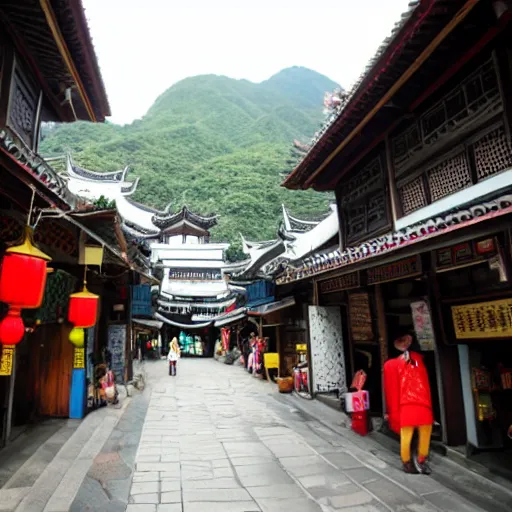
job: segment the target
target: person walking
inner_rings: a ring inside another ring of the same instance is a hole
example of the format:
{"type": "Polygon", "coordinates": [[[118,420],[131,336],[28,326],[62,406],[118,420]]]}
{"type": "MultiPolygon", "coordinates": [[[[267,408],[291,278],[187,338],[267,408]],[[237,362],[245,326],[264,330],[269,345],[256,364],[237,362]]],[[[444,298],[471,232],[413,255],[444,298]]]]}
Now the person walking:
{"type": "Polygon", "coordinates": [[[167,358],[169,362],[169,375],[176,376],[176,372],[177,362],[180,357],[181,353],[177,338],[175,336],[170,343],[168,356],[167,358]]]}

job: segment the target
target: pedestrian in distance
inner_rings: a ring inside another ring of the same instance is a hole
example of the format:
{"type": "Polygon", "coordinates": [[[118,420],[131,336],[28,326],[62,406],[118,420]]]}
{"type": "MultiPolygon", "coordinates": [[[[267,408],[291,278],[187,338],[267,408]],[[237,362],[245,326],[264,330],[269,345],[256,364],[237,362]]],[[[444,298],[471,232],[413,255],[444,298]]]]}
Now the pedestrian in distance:
{"type": "Polygon", "coordinates": [[[177,362],[180,357],[181,353],[177,338],[175,336],[170,343],[168,357],[167,357],[169,364],[169,375],[176,376],[176,372],[177,362]]]}

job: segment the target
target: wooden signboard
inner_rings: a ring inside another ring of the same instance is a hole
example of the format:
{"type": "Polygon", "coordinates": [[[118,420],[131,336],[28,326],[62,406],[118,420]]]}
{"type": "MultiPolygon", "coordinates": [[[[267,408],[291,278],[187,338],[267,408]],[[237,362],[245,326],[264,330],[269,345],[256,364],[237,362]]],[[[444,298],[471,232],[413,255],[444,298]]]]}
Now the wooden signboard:
{"type": "Polygon", "coordinates": [[[435,342],[434,333],[431,316],[429,305],[426,300],[416,301],[411,303],[411,310],[415,333],[419,344],[422,351],[430,351],[434,350],[435,342]]]}
{"type": "Polygon", "coordinates": [[[457,339],[481,339],[504,338],[512,336],[512,299],[499,300],[451,307],[453,325],[457,339]]]}
{"type": "Polygon", "coordinates": [[[437,270],[444,270],[466,265],[466,264],[485,260],[497,254],[498,246],[496,239],[492,236],[475,242],[466,242],[453,246],[438,249],[434,254],[434,262],[437,270]]]}
{"type": "Polygon", "coordinates": [[[120,325],[110,325],[108,331],[108,349],[111,353],[112,357],[111,370],[114,372],[117,382],[121,382],[124,380],[125,360],[126,335],[127,329],[126,325],[122,324],[120,325]]]}
{"type": "Polygon", "coordinates": [[[347,274],[330,278],[319,282],[319,289],[320,293],[324,294],[337,292],[341,291],[360,287],[359,272],[354,272],[347,274]]]}
{"type": "Polygon", "coordinates": [[[392,281],[409,277],[417,276],[421,274],[421,260],[419,256],[412,257],[389,264],[377,267],[367,270],[367,283],[370,285],[392,281]]]}
{"type": "Polygon", "coordinates": [[[353,342],[369,342],[374,341],[374,336],[373,332],[371,311],[368,293],[365,292],[361,293],[354,293],[349,295],[349,305],[350,327],[353,342]]]}

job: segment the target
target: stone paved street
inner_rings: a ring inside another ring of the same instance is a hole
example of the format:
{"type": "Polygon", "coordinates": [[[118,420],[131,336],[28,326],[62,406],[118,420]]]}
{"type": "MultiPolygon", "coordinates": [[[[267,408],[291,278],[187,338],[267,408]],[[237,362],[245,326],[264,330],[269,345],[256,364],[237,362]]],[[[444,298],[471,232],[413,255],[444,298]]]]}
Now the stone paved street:
{"type": "Polygon", "coordinates": [[[212,360],[184,360],[180,361],[176,379],[168,376],[165,361],[146,363],[151,395],[137,453],[127,512],[275,512],[288,510],[302,512],[346,510],[353,512],[403,511],[422,512],[436,511],[465,512],[484,510],[427,476],[402,474],[398,463],[393,466],[359,447],[348,438],[336,434],[314,419],[300,413],[289,398],[276,393],[275,386],[251,377],[239,367],[231,367],[212,360]]]}

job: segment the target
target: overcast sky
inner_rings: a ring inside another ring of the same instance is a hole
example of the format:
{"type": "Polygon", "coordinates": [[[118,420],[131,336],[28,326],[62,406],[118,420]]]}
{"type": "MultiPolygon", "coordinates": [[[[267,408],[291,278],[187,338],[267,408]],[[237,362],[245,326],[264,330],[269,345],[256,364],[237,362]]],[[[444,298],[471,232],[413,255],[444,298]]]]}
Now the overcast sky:
{"type": "Polygon", "coordinates": [[[284,68],[296,65],[308,67],[326,75],[346,88],[357,78],[382,41],[390,32],[394,24],[407,9],[408,0],[145,0],[83,0],[92,35],[113,113],[111,120],[117,123],[128,123],[143,116],[157,97],[174,83],[189,76],[204,74],[219,74],[261,82],[284,68]]]}

